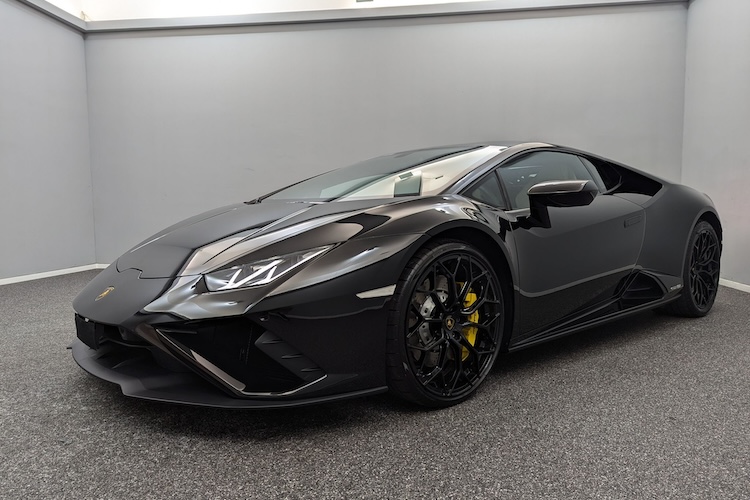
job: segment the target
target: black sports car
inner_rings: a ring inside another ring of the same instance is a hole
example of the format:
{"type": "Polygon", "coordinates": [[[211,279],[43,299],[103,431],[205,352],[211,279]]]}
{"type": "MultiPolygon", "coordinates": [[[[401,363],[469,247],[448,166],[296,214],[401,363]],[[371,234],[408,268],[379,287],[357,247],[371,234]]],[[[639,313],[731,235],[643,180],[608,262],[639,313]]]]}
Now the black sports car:
{"type": "Polygon", "coordinates": [[[410,151],[377,158],[317,176],[253,200],[214,210],[172,226],[129,250],[99,275],[74,300],[77,335],[72,354],[81,367],[97,377],[119,384],[125,395],[168,402],[229,407],[278,407],[315,403],[391,390],[397,396],[428,406],[447,406],[468,398],[487,375],[500,352],[514,351],[639,311],[658,307],[683,316],[703,316],[711,309],[718,287],[722,231],[717,212],[708,196],[589,153],[543,143],[496,142],[410,151]]]}

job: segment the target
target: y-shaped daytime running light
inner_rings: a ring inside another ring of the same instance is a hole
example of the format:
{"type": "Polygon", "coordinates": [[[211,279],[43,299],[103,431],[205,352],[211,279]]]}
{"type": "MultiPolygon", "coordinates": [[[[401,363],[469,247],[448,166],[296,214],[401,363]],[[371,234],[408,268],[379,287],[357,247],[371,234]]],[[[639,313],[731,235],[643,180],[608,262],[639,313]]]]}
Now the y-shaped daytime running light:
{"type": "Polygon", "coordinates": [[[329,250],[334,245],[328,245],[312,249],[269,258],[216,271],[204,275],[206,287],[211,291],[220,291],[264,285],[268,284],[294,269],[329,250]]]}

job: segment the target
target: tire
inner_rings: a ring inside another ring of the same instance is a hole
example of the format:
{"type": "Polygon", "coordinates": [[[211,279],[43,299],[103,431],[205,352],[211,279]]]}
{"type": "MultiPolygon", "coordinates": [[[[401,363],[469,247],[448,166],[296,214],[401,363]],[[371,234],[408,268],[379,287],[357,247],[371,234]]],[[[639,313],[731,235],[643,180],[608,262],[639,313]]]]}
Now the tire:
{"type": "Polygon", "coordinates": [[[411,402],[434,408],[450,406],[462,402],[472,395],[491,369],[497,357],[503,333],[504,307],[502,288],[496,272],[486,258],[472,246],[458,241],[438,240],[422,248],[411,260],[402,273],[391,304],[387,341],[387,375],[389,388],[396,396],[411,402]]]}
{"type": "Polygon", "coordinates": [[[670,314],[687,317],[703,317],[712,309],[718,289],[720,265],[721,244],[713,226],[705,221],[700,221],[693,229],[688,244],[684,261],[683,278],[684,287],[679,298],[665,306],[663,310],[670,314]]]}

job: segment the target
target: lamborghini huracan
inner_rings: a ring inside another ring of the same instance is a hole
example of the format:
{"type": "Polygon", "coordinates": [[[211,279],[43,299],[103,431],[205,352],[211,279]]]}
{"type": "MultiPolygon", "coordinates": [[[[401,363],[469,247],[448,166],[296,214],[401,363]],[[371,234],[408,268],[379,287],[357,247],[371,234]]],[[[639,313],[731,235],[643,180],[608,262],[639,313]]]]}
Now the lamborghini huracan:
{"type": "Polygon", "coordinates": [[[390,391],[396,396],[423,406],[442,407],[462,402],[478,390],[500,353],[518,350],[650,308],[688,317],[705,316],[714,304],[719,280],[722,228],[712,201],[705,194],[587,152],[545,143],[490,142],[408,151],[372,159],[313,177],[249,201],[220,208],[180,222],[134,246],[94,279],[73,301],[77,337],[72,346],[74,360],[88,373],[119,385],[127,396],[167,402],[225,407],[289,407],[390,391]]]}

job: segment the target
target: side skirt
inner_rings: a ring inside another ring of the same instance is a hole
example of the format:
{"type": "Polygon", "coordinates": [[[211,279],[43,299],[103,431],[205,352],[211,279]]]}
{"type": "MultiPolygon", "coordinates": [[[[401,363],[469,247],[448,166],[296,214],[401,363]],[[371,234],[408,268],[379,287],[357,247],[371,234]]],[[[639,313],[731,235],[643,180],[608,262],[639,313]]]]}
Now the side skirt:
{"type": "MultiPolygon", "coordinates": [[[[559,338],[587,329],[591,328],[622,318],[662,306],[678,298],[681,294],[675,294],[655,301],[643,304],[595,318],[572,324],[569,322],[565,325],[556,327],[542,332],[536,335],[509,346],[508,352],[512,352],[524,349],[548,341],[559,338]]],[[[618,298],[600,308],[603,309],[617,302],[618,298]]]]}

